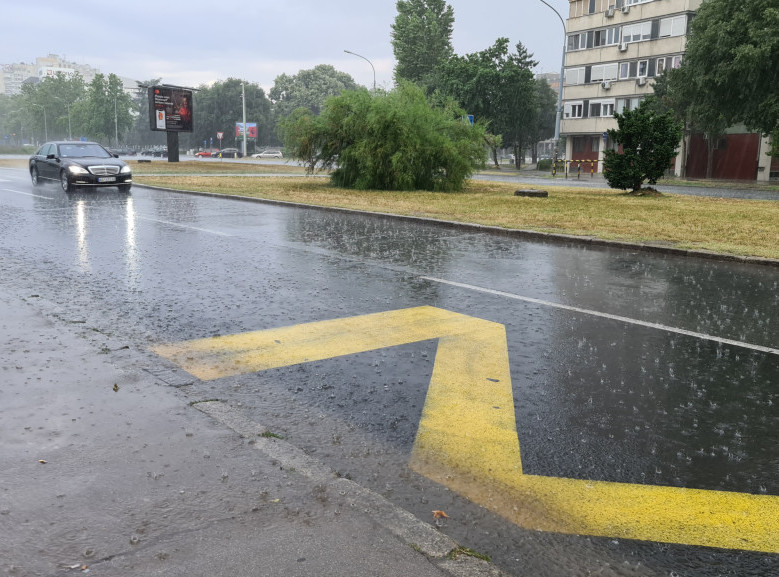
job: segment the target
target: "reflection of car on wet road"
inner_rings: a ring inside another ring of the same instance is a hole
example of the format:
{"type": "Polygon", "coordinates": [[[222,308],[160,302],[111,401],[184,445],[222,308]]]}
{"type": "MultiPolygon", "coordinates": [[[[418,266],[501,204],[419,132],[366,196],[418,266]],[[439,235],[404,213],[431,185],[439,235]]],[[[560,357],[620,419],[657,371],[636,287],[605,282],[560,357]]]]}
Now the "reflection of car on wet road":
{"type": "Polygon", "coordinates": [[[29,160],[29,171],[33,185],[38,186],[45,180],[58,181],[65,192],[71,192],[81,187],[117,186],[121,192],[129,192],[133,180],[130,167],[98,143],[64,141],[66,142],[50,142],[43,145],[29,160]]]}
{"type": "Polygon", "coordinates": [[[273,150],[269,150],[258,153],[252,155],[252,158],[275,158],[279,159],[283,158],[282,152],[273,150]]]}

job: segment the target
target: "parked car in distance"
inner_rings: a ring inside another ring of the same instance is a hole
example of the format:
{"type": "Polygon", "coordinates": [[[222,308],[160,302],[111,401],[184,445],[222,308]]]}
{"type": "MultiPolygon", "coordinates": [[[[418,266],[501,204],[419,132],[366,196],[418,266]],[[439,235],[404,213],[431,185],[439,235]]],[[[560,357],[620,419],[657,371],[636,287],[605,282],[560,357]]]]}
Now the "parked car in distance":
{"type": "Polygon", "coordinates": [[[215,156],[219,153],[218,149],[211,149],[209,150],[204,150],[196,152],[193,156],[201,158],[204,157],[210,157],[215,156]]]}
{"type": "Polygon", "coordinates": [[[113,153],[122,156],[134,156],[138,153],[135,150],[127,148],[109,148],[108,150],[113,153]]]}
{"type": "Polygon", "coordinates": [[[107,149],[95,142],[57,141],[44,143],[29,159],[29,170],[33,186],[39,186],[45,181],[58,181],[64,192],[69,193],[81,188],[91,188],[109,186],[116,186],[122,192],[129,192],[132,184],[132,173],[130,167],[107,149]]]}
{"type": "Polygon", "coordinates": [[[284,157],[281,151],[271,150],[267,150],[262,152],[258,153],[252,155],[252,158],[276,158],[280,159],[284,157]]]}
{"type": "Polygon", "coordinates": [[[220,151],[218,151],[212,155],[212,157],[231,158],[242,158],[243,156],[242,152],[236,148],[225,148],[220,151]]]}

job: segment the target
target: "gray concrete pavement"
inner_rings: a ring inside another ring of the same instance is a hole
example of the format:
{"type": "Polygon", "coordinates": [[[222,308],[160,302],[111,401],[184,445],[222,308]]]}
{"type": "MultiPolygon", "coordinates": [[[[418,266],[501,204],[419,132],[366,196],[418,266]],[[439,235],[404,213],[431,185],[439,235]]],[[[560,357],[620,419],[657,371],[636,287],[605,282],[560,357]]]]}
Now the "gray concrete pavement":
{"type": "Polygon", "coordinates": [[[449,555],[458,545],[435,528],[353,482],[343,478],[283,440],[263,436],[264,428],[221,402],[207,399],[190,406],[181,391],[154,376],[153,355],[127,347],[112,335],[92,329],[82,320],[32,294],[15,294],[12,288],[0,285],[0,398],[2,402],[0,429],[0,574],[19,576],[59,575],[89,572],[94,575],[231,576],[389,576],[502,575],[494,566],[468,555],[449,555]]]}

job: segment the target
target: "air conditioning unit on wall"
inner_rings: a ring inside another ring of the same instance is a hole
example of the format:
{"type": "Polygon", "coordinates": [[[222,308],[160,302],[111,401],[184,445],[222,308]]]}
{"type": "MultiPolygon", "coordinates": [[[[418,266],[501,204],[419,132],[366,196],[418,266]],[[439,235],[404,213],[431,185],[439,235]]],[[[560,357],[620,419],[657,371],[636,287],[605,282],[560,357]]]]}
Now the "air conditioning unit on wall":
{"type": "Polygon", "coordinates": [[[627,50],[627,48],[628,46],[626,42],[622,42],[619,46],[619,50],[622,52],[628,51],[627,50]]]}
{"type": "Polygon", "coordinates": [[[615,6],[609,6],[607,10],[605,14],[605,15],[607,18],[611,18],[614,16],[615,12],[615,6]]]}
{"type": "Polygon", "coordinates": [[[637,85],[642,86],[646,85],[647,81],[647,78],[643,77],[639,77],[636,81],[637,85]]]}
{"type": "Polygon", "coordinates": [[[607,90],[609,90],[611,87],[611,81],[603,81],[601,84],[602,89],[607,90]]]}
{"type": "Polygon", "coordinates": [[[622,10],[623,14],[628,14],[630,11],[630,5],[626,5],[622,7],[622,10]]]}

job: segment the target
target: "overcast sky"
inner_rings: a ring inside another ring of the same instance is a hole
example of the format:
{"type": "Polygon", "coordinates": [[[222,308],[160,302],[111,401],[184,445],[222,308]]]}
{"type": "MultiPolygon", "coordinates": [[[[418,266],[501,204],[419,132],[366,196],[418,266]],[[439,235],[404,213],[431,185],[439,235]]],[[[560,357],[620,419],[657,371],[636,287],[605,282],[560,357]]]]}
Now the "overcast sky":
{"type": "MultiPolygon", "coordinates": [[[[41,2],[35,5],[17,0],[0,0],[0,64],[34,62],[35,58],[54,53],[81,64],[88,64],[104,72],[143,81],[160,77],[164,83],[193,87],[233,77],[256,83],[269,90],[278,74],[292,75],[325,63],[351,75],[357,83],[371,88],[374,78],[370,62],[375,67],[376,85],[391,89],[394,63],[390,32],[396,13],[396,0],[279,0],[275,2],[200,0],[174,2],[152,1],[74,0],[41,2]],[[345,53],[345,49],[361,55],[370,61],[345,53]]],[[[540,63],[536,72],[559,72],[562,54],[563,28],[556,14],[539,0],[516,0],[498,3],[481,0],[448,0],[456,15],[452,39],[456,54],[467,54],[488,48],[498,37],[509,37],[511,48],[520,40],[540,63]]],[[[569,0],[546,0],[566,19],[569,0]]]]}

